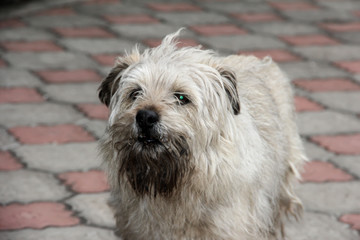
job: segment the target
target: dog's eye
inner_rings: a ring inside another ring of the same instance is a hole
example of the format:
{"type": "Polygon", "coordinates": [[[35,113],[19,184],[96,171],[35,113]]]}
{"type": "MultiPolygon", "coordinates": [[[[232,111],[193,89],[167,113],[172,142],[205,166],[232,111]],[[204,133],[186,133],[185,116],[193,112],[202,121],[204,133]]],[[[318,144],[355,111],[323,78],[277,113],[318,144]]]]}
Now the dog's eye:
{"type": "Polygon", "coordinates": [[[136,89],[134,90],[129,94],[129,98],[132,100],[136,100],[138,96],[140,96],[142,92],[141,89],[136,89]]]}
{"type": "Polygon", "coordinates": [[[178,93],[177,94],[176,92],[175,97],[180,105],[184,105],[189,103],[190,101],[187,97],[186,95],[178,93]]]}

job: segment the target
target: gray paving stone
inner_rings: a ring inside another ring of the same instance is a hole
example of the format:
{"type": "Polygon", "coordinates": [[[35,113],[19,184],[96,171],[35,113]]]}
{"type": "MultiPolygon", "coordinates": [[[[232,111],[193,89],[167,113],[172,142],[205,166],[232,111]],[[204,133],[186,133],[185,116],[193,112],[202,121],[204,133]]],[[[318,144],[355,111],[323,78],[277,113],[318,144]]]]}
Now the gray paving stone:
{"type": "Polygon", "coordinates": [[[115,53],[124,53],[126,49],[131,49],[134,47],[134,43],[131,42],[126,40],[118,39],[87,39],[83,38],[85,39],[63,39],[59,42],[68,48],[68,49],[82,52],[87,53],[93,54],[110,53],[114,54],[115,53]]]}
{"type": "Polygon", "coordinates": [[[45,69],[74,69],[95,68],[99,66],[91,59],[83,54],[78,53],[62,52],[55,52],[51,53],[49,52],[43,53],[8,53],[4,54],[4,59],[10,62],[10,64],[17,68],[24,69],[36,70],[45,69]]]}
{"type": "Polygon", "coordinates": [[[204,3],[203,6],[204,8],[216,11],[228,13],[232,13],[253,12],[263,12],[271,10],[271,8],[266,4],[259,4],[254,1],[250,1],[248,2],[244,1],[240,2],[241,1],[237,2],[216,2],[204,3]]]}
{"type": "Polygon", "coordinates": [[[343,41],[355,44],[360,44],[360,32],[344,32],[346,33],[342,33],[334,34],[336,38],[337,38],[343,41]]]}
{"type": "Polygon", "coordinates": [[[83,15],[70,15],[65,17],[63,16],[58,16],[55,15],[51,16],[35,16],[29,17],[25,19],[30,25],[38,27],[52,28],[57,27],[77,27],[94,26],[105,25],[105,21],[104,21],[99,18],[91,17],[83,15]]]}
{"type": "Polygon", "coordinates": [[[292,35],[309,34],[318,33],[320,30],[316,27],[312,25],[303,23],[293,22],[268,22],[266,23],[255,23],[244,25],[248,28],[258,33],[266,34],[279,35],[292,35]]]}
{"type": "Polygon", "coordinates": [[[229,20],[228,18],[222,15],[214,13],[202,12],[179,12],[177,13],[160,13],[156,15],[159,18],[179,27],[183,27],[188,25],[207,24],[216,24],[228,22],[229,20]]]}
{"type": "Polygon", "coordinates": [[[78,212],[81,217],[85,218],[88,224],[106,227],[115,228],[115,220],[113,216],[113,213],[109,206],[108,207],[107,201],[109,197],[109,193],[97,193],[95,194],[80,194],[73,197],[67,200],[66,203],[70,204],[74,210],[78,212]]]}
{"type": "Polygon", "coordinates": [[[334,182],[324,183],[320,184],[312,183],[301,184],[296,191],[303,202],[305,209],[310,211],[323,212],[334,214],[337,216],[344,214],[359,212],[360,210],[360,206],[359,202],[360,196],[360,181],[354,181],[350,182],[334,182]]]}
{"type": "Polygon", "coordinates": [[[0,41],[15,41],[24,40],[28,41],[45,40],[54,39],[54,35],[49,33],[49,32],[43,30],[32,28],[28,28],[24,27],[26,28],[18,28],[4,29],[0,30],[0,41]]]}
{"type": "MultiPolygon", "coordinates": [[[[313,99],[330,108],[343,110],[349,112],[356,113],[360,113],[360,92],[356,91],[352,92],[348,91],[349,92],[322,92],[314,93],[311,95],[313,99]]],[[[359,121],[358,125],[359,123],[360,125],[360,119],[359,121]]]]}
{"type": "Polygon", "coordinates": [[[5,128],[0,128],[0,151],[3,151],[10,150],[19,146],[19,143],[16,142],[15,138],[8,133],[5,128]]]}
{"type": "Polygon", "coordinates": [[[84,4],[80,5],[77,9],[84,14],[99,15],[105,16],[106,15],[115,15],[130,14],[134,14],[143,13],[147,11],[148,10],[142,7],[124,3],[110,3],[108,4],[84,4]]]}
{"type": "Polygon", "coordinates": [[[235,52],[241,50],[266,49],[279,48],[284,48],[286,45],[282,42],[272,37],[261,36],[257,35],[241,35],[237,36],[226,36],[204,37],[199,38],[201,42],[205,43],[216,50],[225,50],[235,52]]]}
{"type": "MultiPolygon", "coordinates": [[[[157,24],[151,24],[143,25],[139,24],[119,25],[114,25],[110,28],[114,31],[124,36],[138,39],[157,38],[162,38],[167,35],[171,33],[175,32],[180,28],[176,26],[166,25],[168,24],[155,23],[157,24]]],[[[182,37],[189,36],[189,31],[185,31],[182,35],[182,37]]],[[[135,41],[134,44],[136,43],[135,41]]]]}
{"type": "Polygon", "coordinates": [[[313,143],[307,141],[303,143],[306,151],[306,155],[308,156],[309,160],[315,160],[328,161],[332,156],[333,158],[334,154],[330,152],[329,152],[313,143]]]}
{"type": "Polygon", "coordinates": [[[349,156],[341,155],[339,156],[335,156],[331,158],[331,161],[341,168],[346,170],[346,171],[359,178],[360,178],[360,155],[349,156]]]}
{"type": "Polygon", "coordinates": [[[324,111],[316,112],[306,112],[298,114],[298,124],[300,132],[303,135],[333,134],[337,134],[346,133],[356,132],[360,131],[360,121],[352,116],[347,115],[329,110],[324,111]]]}
{"type": "Polygon", "coordinates": [[[54,228],[52,227],[48,228],[39,230],[29,229],[13,231],[0,232],[0,238],[3,240],[71,240],[69,239],[78,240],[120,240],[114,234],[112,230],[103,229],[99,228],[84,226],[75,226],[73,227],[54,228]]]}
{"type": "Polygon", "coordinates": [[[343,0],[341,1],[319,1],[319,5],[321,5],[325,7],[337,10],[353,11],[357,9],[360,9],[360,2],[355,0],[356,1],[351,1],[343,0]]]}
{"type": "Polygon", "coordinates": [[[19,69],[5,68],[4,69],[0,69],[0,86],[5,87],[15,87],[20,86],[33,87],[37,87],[41,85],[42,83],[40,80],[28,71],[19,69]]]}
{"type": "Polygon", "coordinates": [[[288,222],[285,227],[285,231],[287,236],[287,239],[292,240],[307,240],[311,239],[324,240],[336,240],[341,239],[354,240],[358,240],[359,236],[356,231],[351,229],[346,225],[340,222],[334,217],[319,213],[305,212],[302,219],[298,222],[288,222]]]}
{"type": "Polygon", "coordinates": [[[87,170],[99,168],[101,162],[98,157],[97,144],[95,141],[90,143],[75,143],[60,145],[53,144],[49,145],[27,145],[19,147],[15,151],[16,153],[28,167],[36,169],[44,170],[56,173],[70,171],[83,170],[87,170]]]}
{"type": "Polygon", "coordinates": [[[26,203],[34,201],[55,201],[60,200],[69,196],[71,192],[67,192],[65,186],[59,184],[57,180],[50,174],[37,172],[26,170],[17,170],[19,171],[0,172],[0,182],[3,184],[0,184],[0,202],[4,204],[13,202],[17,202],[26,203]]]}
{"type": "Polygon", "coordinates": [[[356,45],[336,45],[332,46],[316,46],[298,47],[294,47],[293,50],[298,54],[306,58],[314,60],[323,61],[335,61],[350,60],[354,60],[359,59],[360,47],[360,46],[356,45]]]}
{"type": "Polygon", "coordinates": [[[84,118],[81,114],[69,106],[62,105],[50,103],[43,103],[39,104],[0,104],[0,125],[10,127],[22,125],[37,125],[46,124],[44,125],[67,123],[72,123],[77,120],[84,118]]]}
{"type": "Polygon", "coordinates": [[[107,121],[98,120],[94,120],[84,119],[84,121],[80,121],[77,123],[83,126],[94,135],[98,138],[98,139],[102,137],[105,131],[107,125],[107,121]]]}
{"type": "Polygon", "coordinates": [[[100,103],[97,94],[97,90],[99,86],[99,83],[82,83],[80,84],[64,84],[58,85],[56,84],[46,85],[41,89],[45,92],[46,96],[53,100],[69,103],[100,103]]]}
{"type": "Polygon", "coordinates": [[[333,10],[327,10],[319,9],[321,10],[301,11],[284,11],[283,14],[289,18],[293,20],[307,22],[331,21],[349,21],[355,19],[355,17],[345,11],[333,10]]]}
{"type": "Polygon", "coordinates": [[[291,80],[292,79],[298,79],[302,78],[303,79],[320,78],[343,77],[347,77],[348,75],[347,73],[330,65],[326,63],[322,63],[313,61],[307,61],[305,62],[280,63],[281,68],[287,73],[291,80]]]}

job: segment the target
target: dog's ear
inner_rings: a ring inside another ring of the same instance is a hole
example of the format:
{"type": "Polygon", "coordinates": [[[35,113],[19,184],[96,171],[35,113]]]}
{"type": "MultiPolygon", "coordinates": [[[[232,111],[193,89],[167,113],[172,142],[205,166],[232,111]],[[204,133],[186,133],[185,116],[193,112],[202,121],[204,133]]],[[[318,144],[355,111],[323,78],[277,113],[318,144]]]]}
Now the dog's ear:
{"type": "Polygon", "coordinates": [[[225,70],[227,69],[220,68],[218,70],[223,79],[223,84],[227,95],[230,101],[234,114],[237,115],[240,113],[240,100],[239,95],[237,89],[237,83],[235,73],[230,70],[225,70]]]}
{"type": "Polygon", "coordinates": [[[110,104],[111,98],[115,93],[119,85],[119,83],[121,79],[121,73],[126,69],[132,64],[139,61],[139,56],[138,54],[135,54],[120,58],[119,58],[116,63],[115,68],[114,66],[108,75],[102,82],[98,89],[98,95],[101,102],[107,106],[111,105],[110,104]]]}

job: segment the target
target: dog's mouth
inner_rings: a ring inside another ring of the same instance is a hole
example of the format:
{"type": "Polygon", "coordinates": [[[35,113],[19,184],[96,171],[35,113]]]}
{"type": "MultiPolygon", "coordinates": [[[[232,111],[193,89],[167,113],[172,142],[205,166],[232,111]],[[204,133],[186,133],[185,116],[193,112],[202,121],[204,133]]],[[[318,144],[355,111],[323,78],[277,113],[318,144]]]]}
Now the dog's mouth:
{"type": "Polygon", "coordinates": [[[146,145],[151,145],[162,144],[160,140],[159,139],[155,137],[142,134],[141,133],[138,137],[138,142],[139,142],[146,145]]]}

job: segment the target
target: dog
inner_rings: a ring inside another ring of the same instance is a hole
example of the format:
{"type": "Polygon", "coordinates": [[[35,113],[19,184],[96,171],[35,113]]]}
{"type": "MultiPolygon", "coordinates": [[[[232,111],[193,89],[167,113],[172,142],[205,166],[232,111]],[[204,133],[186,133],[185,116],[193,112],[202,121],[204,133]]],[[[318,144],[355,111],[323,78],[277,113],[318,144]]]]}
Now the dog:
{"type": "Polygon", "coordinates": [[[294,192],[294,185],[300,176],[299,172],[306,159],[295,121],[292,89],[286,76],[270,58],[260,60],[253,56],[235,56],[221,57],[211,50],[205,50],[200,47],[177,48],[178,31],[165,37],[158,47],[140,51],[137,47],[117,60],[115,65],[107,77],[101,83],[98,92],[100,101],[110,108],[108,125],[99,147],[111,191],[110,205],[114,211],[117,233],[124,240],[198,239],[211,240],[229,239],[244,240],[281,239],[284,235],[283,222],[287,215],[301,216],[302,204],[294,192]]]}

